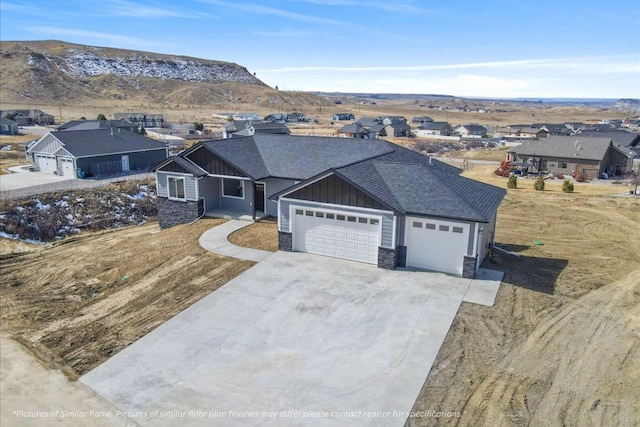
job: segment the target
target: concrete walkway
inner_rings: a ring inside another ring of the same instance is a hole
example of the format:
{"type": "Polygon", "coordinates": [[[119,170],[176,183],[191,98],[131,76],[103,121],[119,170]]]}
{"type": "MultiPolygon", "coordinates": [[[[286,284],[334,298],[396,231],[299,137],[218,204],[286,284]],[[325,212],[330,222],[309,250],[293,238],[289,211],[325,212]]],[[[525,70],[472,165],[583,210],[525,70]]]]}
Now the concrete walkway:
{"type": "Polygon", "coordinates": [[[203,233],[199,239],[200,246],[209,251],[218,254],[250,261],[260,262],[273,254],[273,252],[263,250],[240,247],[229,242],[227,238],[230,234],[253,223],[252,221],[236,220],[232,220],[213,228],[203,233]]]}

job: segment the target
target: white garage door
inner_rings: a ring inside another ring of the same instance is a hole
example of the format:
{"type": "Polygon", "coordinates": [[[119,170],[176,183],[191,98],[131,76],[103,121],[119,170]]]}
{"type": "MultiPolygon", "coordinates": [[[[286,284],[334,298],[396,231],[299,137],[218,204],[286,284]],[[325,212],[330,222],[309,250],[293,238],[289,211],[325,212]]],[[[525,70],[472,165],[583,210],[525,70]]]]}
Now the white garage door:
{"type": "Polygon", "coordinates": [[[405,229],[405,241],[407,248],[407,266],[459,275],[462,275],[464,256],[467,250],[469,231],[469,225],[459,223],[412,217],[407,217],[405,229]]]}
{"type": "Polygon", "coordinates": [[[38,170],[42,172],[49,172],[53,173],[53,172],[57,171],[57,166],[55,157],[51,156],[36,155],[35,158],[36,165],[38,170]]]}
{"type": "Polygon", "coordinates": [[[378,265],[378,248],[380,244],[381,227],[380,218],[320,210],[316,209],[293,208],[293,250],[329,256],[378,265]]]}
{"type": "Polygon", "coordinates": [[[62,172],[63,176],[69,177],[73,177],[76,175],[73,166],[73,161],[68,159],[60,159],[62,172]]]}

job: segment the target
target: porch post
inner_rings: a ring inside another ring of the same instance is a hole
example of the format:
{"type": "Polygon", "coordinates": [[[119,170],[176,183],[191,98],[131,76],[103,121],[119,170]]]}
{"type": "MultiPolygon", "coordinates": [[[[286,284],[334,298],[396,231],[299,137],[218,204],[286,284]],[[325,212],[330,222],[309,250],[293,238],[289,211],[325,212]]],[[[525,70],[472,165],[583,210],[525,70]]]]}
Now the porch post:
{"type": "Polygon", "coordinates": [[[256,182],[253,180],[251,181],[252,185],[252,195],[253,199],[252,204],[252,216],[254,223],[256,220],[256,205],[255,201],[256,189],[256,182]]]}

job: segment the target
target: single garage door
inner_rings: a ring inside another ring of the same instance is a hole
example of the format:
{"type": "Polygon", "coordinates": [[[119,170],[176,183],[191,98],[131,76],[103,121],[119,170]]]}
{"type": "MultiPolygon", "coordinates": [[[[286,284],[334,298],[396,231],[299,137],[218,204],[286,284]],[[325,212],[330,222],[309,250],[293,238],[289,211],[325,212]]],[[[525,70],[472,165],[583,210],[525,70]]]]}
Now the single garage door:
{"type": "Polygon", "coordinates": [[[69,159],[60,159],[60,162],[62,171],[62,175],[66,177],[75,177],[75,172],[73,166],[73,160],[69,159]]]}
{"type": "Polygon", "coordinates": [[[35,159],[37,169],[42,172],[50,172],[52,173],[57,171],[57,165],[55,157],[51,156],[37,155],[36,154],[35,159]]]}
{"type": "Polygon", "coordinates": [[[467,250],[469,231],[470,225],[459,223],[412,217],[406,217],[405,240],[407,248],[407,266],[459,275],[462,275],[464,256],[467,250]]]}
{"type": "Polygon", "coordinates": [[[299,208],[293,208],[293,250],[352,260],[377,265],[378,259],[378,248],[380,244],[381,227],[380,218],[315,209],[299,208]]]}

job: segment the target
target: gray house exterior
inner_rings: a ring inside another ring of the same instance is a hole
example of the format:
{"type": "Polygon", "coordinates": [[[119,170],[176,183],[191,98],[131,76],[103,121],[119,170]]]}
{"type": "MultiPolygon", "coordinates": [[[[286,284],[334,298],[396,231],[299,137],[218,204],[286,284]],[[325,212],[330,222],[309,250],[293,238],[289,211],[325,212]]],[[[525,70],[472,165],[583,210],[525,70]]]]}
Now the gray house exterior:
{"type": "Polygon", "coordinates": [[[604,172],[611,176],[620,176],[631,170],[634,153],[631,149],[614,144],[611,138],[583,137],[577,135],[572,137],[554,136],[549,136],[544,140],[537,140],[528,141],[507,151],[507,161],[531,164],[531,172],[548,172],[553,174],[574,175],[582,172],[589,179],[599,178],[604,172]]]}
{"type": "Polygon", "coordinates": [[[14,135],[18,134],[19,130],[19,127],[17,122],[13,120],[8,119],[4,117],[0,116],[0,134],[5,135],[14,135]]]}
{"type": "Polygon", "coordinates": [[[278,218],[279,248],[285,251],[302,251],[372,264],[392,270],[398,266],[434,270],[465,277],[473,277],[487,253],[495,232],[497,209],[506,192],[502,189],[461,177],[459,169],[383,140],[257,134],[251,137],[202,142],[177,156],[170,157],[155,167],[158,183],[160,227],[167,227],[196,220],[199,216],[231,211],[252,215],[254,219],[267,215],[278,218]]]}
{"type": "Polygon", "coordinates": [[[78,169],[82,171],[86,177],[98,177],[121,174],[131,171],[147,171],[152,167],[167,158],[168,148],[164,143],[130,132],[111,128],[107,129],[79,131],[69,131],[48,133],[28,148],[27,154],[33,162],[37,171],[52,173],[63,176],[76,177],[78,169]]]}

